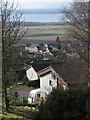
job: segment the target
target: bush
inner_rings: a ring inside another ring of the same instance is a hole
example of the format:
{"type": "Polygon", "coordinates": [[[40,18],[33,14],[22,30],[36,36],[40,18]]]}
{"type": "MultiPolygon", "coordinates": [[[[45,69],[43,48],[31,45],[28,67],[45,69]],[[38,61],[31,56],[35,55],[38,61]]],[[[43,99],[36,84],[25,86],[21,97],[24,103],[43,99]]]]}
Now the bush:
{"type": "Polygon", "coordinates": [[[28,98],[14,98],[11,102],[10,100],[10,104],[11,106],[16,105],[24,105],[25,104],[26,105],[28,100],[26,99],[28,98]]]}
{"type": "Polygon", "coordinates": [[[60,120],[58,119],[63,120],[87,120],[85,119],[89,120],[90,118],[89,114],[90,112],[90,89],[81,89],[77,88],[75,89],[70,89],[65,91],[61,90],[55,90],[51,93],[47,99],[47,101],[43,104],[40,105],[39,110],[36,114],[35,116],[35,120],[40,120],[55,119],[60,120]]]}

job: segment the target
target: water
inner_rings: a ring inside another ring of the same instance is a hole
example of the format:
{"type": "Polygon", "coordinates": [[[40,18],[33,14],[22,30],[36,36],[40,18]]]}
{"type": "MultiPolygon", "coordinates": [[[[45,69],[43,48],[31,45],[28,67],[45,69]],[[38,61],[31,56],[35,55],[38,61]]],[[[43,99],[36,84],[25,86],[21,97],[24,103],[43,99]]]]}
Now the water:
{"type": "Polygon", "coordinates": [[[24,14],[23,17],[24,18],[26,22],[59,22],[61,19],[61,14],[24,14]]]}

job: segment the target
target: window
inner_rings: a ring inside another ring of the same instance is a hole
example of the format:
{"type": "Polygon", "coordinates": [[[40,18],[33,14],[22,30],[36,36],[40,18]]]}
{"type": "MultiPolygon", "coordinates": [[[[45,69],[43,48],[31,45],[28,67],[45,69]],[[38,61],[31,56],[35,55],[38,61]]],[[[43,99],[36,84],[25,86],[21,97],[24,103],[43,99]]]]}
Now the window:
{"type": "Polygon", "coordinates": [[[37,94],[37,97],[40,98],[40,94],[37,94]]]}
{"type": "Polygon", "coordinates": [[[56,78],[55,74],[54,76],[54,80],[56,78]]]}
{"type": "Polygon", "coordinates": [[[51,85],[52,81],[50,79],[49,81],[49,85],[51,85]]]}
{"type": "Polygon", "coordinates": [[[52,76],[54,80],[56,77],[52,72],[52,76]]]}

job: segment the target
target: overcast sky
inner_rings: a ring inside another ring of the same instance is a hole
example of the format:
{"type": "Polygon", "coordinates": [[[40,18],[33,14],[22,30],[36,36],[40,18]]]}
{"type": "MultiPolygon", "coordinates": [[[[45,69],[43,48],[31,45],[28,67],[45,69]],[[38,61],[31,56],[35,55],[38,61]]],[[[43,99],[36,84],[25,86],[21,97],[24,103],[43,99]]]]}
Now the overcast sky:
{"type": "Polygon", "coordinates": [[[19,4],[19,7],[20,5],[22,9],[26,8],[24,9],[28,8],[26,9],[30,8],[33,9],[31,8],[35,9],[40,8],[44,8],[53,6],[53,7],[57,6],[58,7],[59,6],[58,3],[62,3],[60,4],[62,7],[67,5],[67,3],[69,3],[73,1],[77,1],[78,2],[82,1],[85,2],[86,1],[87,2],[90,0],[2,0],[5,1],[11,1],[9,2],[13,1],[14,1],[14,2],[19,4]]]}
{"type": "Polygon", "coordinates": [[[29,9],[28,8],[35,9],[39,8],[37,9],[44,8],[52,8],[50,7],[54,8],[57,7],[58,9],[59,5],[62,6],[63,7],[64,5],[65,7],[68,2],[72,2],[74,0],[64,0],[66,1],[62,0],[7,0],[11,2],[11,1],[15,1],[14,2],[19,4],[19,6],[23,9],[27,9],[25,8],[29,9]],[[63,1],[64,1],[64,2],[63,3],[63,1]],[[59,3],[60,3],[61,4],[59,4],[59,3]]]}

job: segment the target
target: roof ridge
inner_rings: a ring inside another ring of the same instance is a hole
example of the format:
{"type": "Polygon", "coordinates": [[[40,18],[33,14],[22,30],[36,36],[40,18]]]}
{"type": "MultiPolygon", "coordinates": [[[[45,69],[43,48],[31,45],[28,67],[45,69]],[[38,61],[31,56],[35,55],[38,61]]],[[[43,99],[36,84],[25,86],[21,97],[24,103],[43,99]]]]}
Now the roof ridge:
{"type": "Polygon", "coordinates": [[[46,67],[43,69],[37,72],[37,74],[38,74],[48,69],[49,67],[51,69],[51,65],[48,65],[50,66],[46,67]]]}

